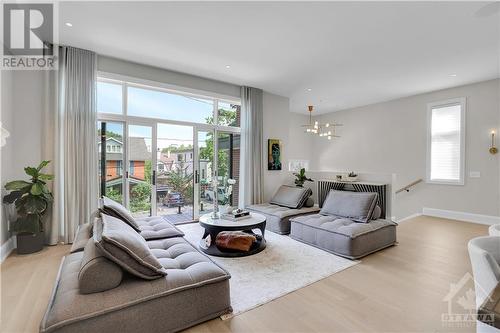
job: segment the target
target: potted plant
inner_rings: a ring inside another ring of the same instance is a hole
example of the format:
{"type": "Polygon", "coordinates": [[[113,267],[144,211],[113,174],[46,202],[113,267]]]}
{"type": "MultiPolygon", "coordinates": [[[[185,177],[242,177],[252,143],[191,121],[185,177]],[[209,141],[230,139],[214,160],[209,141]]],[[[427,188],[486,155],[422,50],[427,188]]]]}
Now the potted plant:
{"type": "Polygon", "coordinates": [[[351,171],[347,176],[346,182],[347,181],[352,182],[357,181],[358,177],[358,175],[354,172],[351,171]]]}
{"type": "Polygon", "coordinates": [[[309,178],[305,175],[305,168],[301,168],[299,172],[292,174],[296,177],[295,181],[295,185],[298,187],[303,187],[303,185],[305,182],[306,181],[310,181],[312,182],[313,180],[309,178]]]}
{"type": "Polygon", "coordinates": [[[43,249],[44,243],[44,238],[43,217],[47,209],[49,204],[53,199],[52,194],[48,188],[46,182],[53,179],[53,175],[45,174],[40,171],[51,162],[49,161],[43,161],[36,167],[28,167],[24,168],[25,173],[32,178],[29,181],[19,180],[8,182],[4,188],[11,192],[3,198],[3,202],[7,204],[15,204],[17,215],[17,219],[11,223],[11,231],[16,233],[17,241],[17,253],[21,254],[25,254],[37,252],[43,249]]]}

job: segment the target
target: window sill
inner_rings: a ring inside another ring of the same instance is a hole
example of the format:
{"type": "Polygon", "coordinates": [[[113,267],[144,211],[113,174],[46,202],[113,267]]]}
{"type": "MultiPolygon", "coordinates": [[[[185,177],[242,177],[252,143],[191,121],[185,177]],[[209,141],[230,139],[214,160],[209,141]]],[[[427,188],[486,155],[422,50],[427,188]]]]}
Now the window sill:
{"type": "Polygon", "coordinates": [[[435,185],[445,185],[460,186],[464,186],[465,184],[464,180],[455,181],[437,180],[426,180],[427,185],[428,184],[435,185]]]}

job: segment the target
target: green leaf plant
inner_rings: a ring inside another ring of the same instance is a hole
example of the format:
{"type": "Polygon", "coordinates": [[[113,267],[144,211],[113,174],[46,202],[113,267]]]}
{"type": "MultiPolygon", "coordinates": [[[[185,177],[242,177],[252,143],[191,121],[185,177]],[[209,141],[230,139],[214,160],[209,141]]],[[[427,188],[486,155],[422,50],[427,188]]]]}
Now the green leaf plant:
{"type": "Polygon", "coordinates": [[[48,165],[51,161],[43,161],[36,167],[28,167],[24,168],[25,173],[32,178],[28,181],[22,180],[17,180],[9,182],[5,185],[5,189],[11,192],[3,197],[3,203],[8,204],[15,204],[17,215],[17,220],[12,223],[11,230],[16,233],[31,233],[35,234],[43,231],[43,217],[49,205],[53,200],[53,196],[48,187],[46,182],[52,180],[55,176],[42,173],[42,169],[48,165]]]}
{"type": "Polygon", "coordinates": [[[295,185],[298,187],[303,187],[303,185],[305,182],[306,181],[311,181],[311,182],[315,181],[309,178],[305,175],[305,168],[301,168],[299,172],[292,174],[296,177],[295,181],[295,185]]]}

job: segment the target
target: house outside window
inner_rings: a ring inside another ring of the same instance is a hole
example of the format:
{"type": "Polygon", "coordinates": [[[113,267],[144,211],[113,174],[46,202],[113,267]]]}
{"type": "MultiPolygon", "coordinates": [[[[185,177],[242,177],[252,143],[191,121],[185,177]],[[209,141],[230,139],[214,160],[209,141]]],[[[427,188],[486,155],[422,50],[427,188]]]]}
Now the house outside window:
{"type": "Polygon", "coordinates": [[[122,166],[122,160],[117,160],[116,167],[117,171],[116,169],[116,174],[119,176],[123,175],[122,174],[123,167],[122,166]]]}

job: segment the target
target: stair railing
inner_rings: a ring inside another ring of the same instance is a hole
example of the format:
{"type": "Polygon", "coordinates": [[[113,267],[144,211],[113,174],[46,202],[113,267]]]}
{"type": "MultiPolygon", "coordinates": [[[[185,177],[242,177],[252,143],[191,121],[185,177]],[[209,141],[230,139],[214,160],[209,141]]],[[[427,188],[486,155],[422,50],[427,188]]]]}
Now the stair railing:
{"type": "Polygon", "coordinates": [[[403,187],[396,191],[396,195],[397,194],[404,191],[409,192],[412,187],[424,181],[422,180],[424,179],[420,179],[416,180],[403,187]]]}

